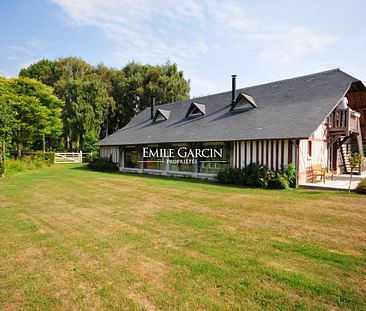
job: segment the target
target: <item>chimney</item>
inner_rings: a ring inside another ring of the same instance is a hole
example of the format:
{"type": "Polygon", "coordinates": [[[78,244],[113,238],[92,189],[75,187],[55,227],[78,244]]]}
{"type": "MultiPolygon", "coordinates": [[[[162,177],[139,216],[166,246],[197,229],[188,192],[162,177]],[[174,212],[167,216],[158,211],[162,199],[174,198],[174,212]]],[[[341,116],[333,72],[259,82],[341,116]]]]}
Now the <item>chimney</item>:
{"type": "Polygon", "coordinates": [[[155,96],[151,96],[151,119],[155,118],[154,117],[155,109],[155,96]]]}
{"type": "Polygon", "coordinates": [[[235,101],[236,97],[236,75],[232,75],[232,105],[235,101]]]}

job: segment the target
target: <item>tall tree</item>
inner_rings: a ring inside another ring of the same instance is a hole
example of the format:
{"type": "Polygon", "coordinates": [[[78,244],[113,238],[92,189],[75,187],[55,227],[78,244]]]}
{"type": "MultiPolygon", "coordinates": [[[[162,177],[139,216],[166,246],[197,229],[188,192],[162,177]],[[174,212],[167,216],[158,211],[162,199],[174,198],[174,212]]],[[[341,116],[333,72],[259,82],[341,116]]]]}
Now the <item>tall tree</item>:
{"type": "Polygon", "coordinates": [[[65,147],[69,150],[74,149],[83,149],[85,139],[90,138],[96,142],[99,138],[101,126],[108,113],[114,106],[113,98],[108,94],[111,89],[110,75],[113,74],[110,69],[102,65],[95,68],[79,58],[71,57],[56,59],[51,64],[43,60],[21,71],[20,74],[24,76],[29,76],[42,79],[45,83],[49,83],[54,87],[56,95],[66,103],[62,113],[64,128],[63,134],[65,147]],[[52,72],[52,77],[47,76],[49,72],[52,72]]]}
{"type": "Polygon", "coordinates": [[[19,157],[24,147],[30,147],[37,141],[45,141],[59,137],[62,131],[61,111],[63,104],[53,93],[51,88],[38,81],[27,78],[9,79],[9,87],[11,95],[9,102],[14,113],[15,119],[12,129],[13,139],[16,145],[19,157]]]}
{"type": "Polygon", "coordinates": [[[0,177],[3,177],[5,169],[5,161],[6,149],[7,145],[11,140],[11,136],[15,120],[14,117],[14,112],[10,105],[12,99],[12,95],[10,91],[9,80],[2,77],[0,77],[0,177]]]}
{"type": "Polygon", "coordinates": [[[145,65],[134,62],[128,64],[120,70],[113,69],[101,64],[94,67],[79,58],[69,57],[57,59],[53,61],[43,60],[20,71],[20,76],[35,78],[49,85],[54,87],[56,95],[65,102],[62,115],[64,127],[63,133],[66,149],[75,149],[84,148],[84,142],[88,139],[88,145],[124,126],[136,114],[150,105],[150,98],[153,94],[159,103],[165,103],[182,100],[188,98],[190,89],[189,81],[184,78],[183,72],[178,70],[177,65],[168,62],[160,66],[145,65]]]}
{"type": "Polygon", "coordinates": [[[55,73],[55,62],[47,59],[43,59],[31,65],[27,68],[23,69],[21,69],[19,73],[19,77],[26,77],[35,79],[49,86],[53,86],[57,79],[57,77],[55,73]]]}
{"type": "Polygon", "coordinates": [[[183,72],[178,70],[177,65],[168,62],[163,65],[151,66],[153,65],[143,65],[132,61],[118,72],[113,82],[113,96],[116,103],[116,107],[109,119],[111,124],[110,130],[113,131],[124,126],[135,115],[150,105],[151,96],[155,96],[157,103],[168,103],[183,100],[189,98],[190,86],[190,82],[184,78],[183,72]]]}

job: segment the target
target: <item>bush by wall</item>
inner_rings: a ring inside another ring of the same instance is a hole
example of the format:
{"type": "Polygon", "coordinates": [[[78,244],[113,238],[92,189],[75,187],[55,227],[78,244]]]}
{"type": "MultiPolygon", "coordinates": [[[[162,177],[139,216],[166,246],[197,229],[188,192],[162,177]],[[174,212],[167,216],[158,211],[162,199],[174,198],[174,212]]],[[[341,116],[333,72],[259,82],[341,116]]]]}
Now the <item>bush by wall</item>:
{"type": "Polygon", "coordinates": [[[229,167],[219,171],[216,178],[220,183],[236,185],[240,186],[259,187],[271,189],[284,189],[296,186],[296,171],[295,167],[291,164],[287,166],[281,171],[276,171],[270,170],[265,166],[252,163],[245,168],[241,169],[229,167]]]}
{"type": "Polygon", "coordinates": [[[289,182],[290,184],[288,177],[283,172],[273,171],[268,171],[267,175],[264,180],[264,186],[269,189],[285,189],[289,188],[289,182]]]}
{"type": "Polygon", "coordinates": [[[356,192],[364,194],[366,194],[366,178],[363,178],[359,184],[358,185],[356,189],[356,192]]]}
{"type": "Polygon", "coordinates": [[[92,159],[91,160],[87,165],[89,168],[100,171],[107,171],[109,172],[114,171],[118,171],[118,169],[117,165],[113,163],[111,159],[108,159],[96,157],[92,159]]]}

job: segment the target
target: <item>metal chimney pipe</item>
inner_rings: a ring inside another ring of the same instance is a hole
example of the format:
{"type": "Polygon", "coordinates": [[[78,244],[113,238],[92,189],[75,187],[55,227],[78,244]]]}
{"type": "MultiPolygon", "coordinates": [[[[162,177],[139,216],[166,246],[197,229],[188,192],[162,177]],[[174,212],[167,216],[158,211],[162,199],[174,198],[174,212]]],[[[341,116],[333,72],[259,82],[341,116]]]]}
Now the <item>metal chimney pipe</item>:
{"type": "Polygon", "coordinates": [[[155,109],[155,96],[151,96],[151,119],[155,118],[154,117],[155,109]]]}
{"type": "Polygon", "coordinates": [[[232,105],[235,101],[236,97],[236,76],[234,73],[232,76],[232,105]]]}

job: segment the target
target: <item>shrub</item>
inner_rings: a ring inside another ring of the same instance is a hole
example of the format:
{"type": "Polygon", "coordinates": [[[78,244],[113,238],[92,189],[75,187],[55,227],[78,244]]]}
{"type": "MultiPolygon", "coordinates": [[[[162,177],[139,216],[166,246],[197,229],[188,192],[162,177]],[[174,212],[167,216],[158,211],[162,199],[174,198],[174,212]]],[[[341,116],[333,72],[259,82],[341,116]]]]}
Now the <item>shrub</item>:
{"type": "Polygon", "coordinates": [[[114,171],[118,171],[118,168],[116,164],[111,161],[113,160],[103,158],[95,157],[89,162],[87,166],[92,169],[100,171],[106,171],[110,172],[114,171]]]}
{"type": "Polygon", "coordinates": [[[236,168],[228,167],[223,169],[219,171],[216,177],[217,181],[221,183],[242,186],[259,187],[271,189],[285,189],[291,186],[295,187],[296,183],[296,171],[294,166],[290,165],[285,168],[280,172],[269,170],[267,166],[259,165],[254,163],[250,163],[247,167],[240,170],[236,168]]]}
{"type": "Polygon", "coordinates": [[[296,187],[296,183],[297,173],[295,166],[292,164],[288,164],[283,170],[283,172],[286,176],[288,180],[289,185],[291,188],[295,188],[296,187]]]}
{"type": "Polygon", "coordinates": [[[359,184],[358,185],[356,189],[357,192],[362,194],[366,194],[366,178],[363,178],[359,184]]]}
{"type": "Polygon", "coordinates": [[[83,156],[85,155],[83,155],[82,162],[84,163],[88,163],[92,162],[94,158],[92,154],[88,155],[83,156]]]}
{"type": "Polygon", "coordinates": [[[54,160],[55,154],[54,152],[46,152],[40,151],[37,151],[33,152],[23,152],[21,159],[21,160],[28,159],[32,161],[39,162],[45,162],[43,163],[49,166],[53,164],[54,164],[54,160]]]}
{"type": "Polygon", "coordinates": [[[287,176],[286,175],[286,174],[275,171],[269,171],[266,177],[266,182],[265,184],[268,189],[287,189],[289,186],[289,181],[287,176]]]}
{"type": "Polygon", "coordinates": [[[242,173],[242,171],[236,168],[228,167],[225,168],[219,171],[216,177],[219,182],[225,184],[240,185],[244,185],[244,176],[242,173]]]}
{"type": "Polygon", "coordinates": [[[256,164],[257,163],[252,163],[242,170],[244,174],[245,184],[245,185],[249,186],[258,187],[263,187],[264,185],[263,180],[267,174],[269,169],[265,166],[256,164]]]}
{"type": "Polygon", "coordinates": [[[5,173],[13,173],[42,168],[48,166],[54,165],[54,152],[46,152],[38,151],[36,152],[23,152],[22,157],[20,158],[9,158],[5,159],[5,164],[4,162],[5,169],[5,173]]]}

